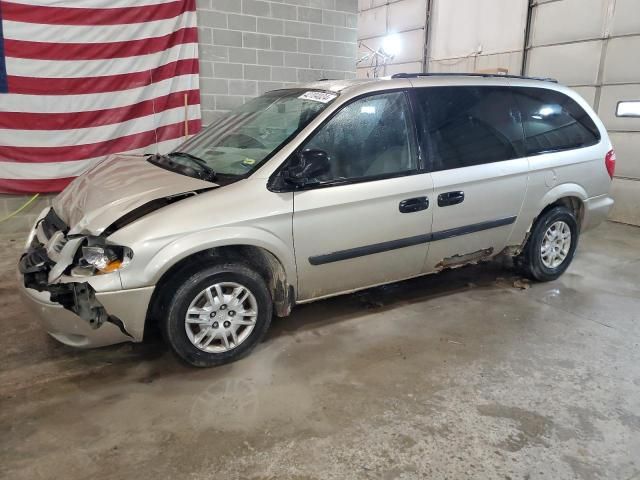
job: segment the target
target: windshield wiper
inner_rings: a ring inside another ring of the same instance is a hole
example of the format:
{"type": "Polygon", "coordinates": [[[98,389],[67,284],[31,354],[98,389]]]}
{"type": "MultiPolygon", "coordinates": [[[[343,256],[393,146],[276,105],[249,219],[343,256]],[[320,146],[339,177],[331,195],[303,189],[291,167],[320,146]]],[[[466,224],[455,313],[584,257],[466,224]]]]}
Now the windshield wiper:
{"type": "Polygon", "coordinates": [[[199,166],[206,174],[206,180],[212,181],[216,180],[217,174],[204,160],[196,156],[186,152],[176,151],[178,152],[172,152],[166,155],[168,158],[174,157],[178,157],[182,158],[187,159],[199,166]]]}

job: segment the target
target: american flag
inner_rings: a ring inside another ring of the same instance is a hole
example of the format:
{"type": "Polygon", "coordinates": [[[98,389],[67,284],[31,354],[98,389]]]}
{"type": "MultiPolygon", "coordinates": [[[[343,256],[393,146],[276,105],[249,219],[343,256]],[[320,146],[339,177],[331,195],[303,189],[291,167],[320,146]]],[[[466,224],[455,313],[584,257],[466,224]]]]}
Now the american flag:
{"type": "Polygon", "coordinates": [[[195,0],[0,0],[0,193],[59,192],[75,177],[97,162],[115,153],[167,152],[179,144],[187,133],[192,134],[201,129],[197,32],[195,0]]]}

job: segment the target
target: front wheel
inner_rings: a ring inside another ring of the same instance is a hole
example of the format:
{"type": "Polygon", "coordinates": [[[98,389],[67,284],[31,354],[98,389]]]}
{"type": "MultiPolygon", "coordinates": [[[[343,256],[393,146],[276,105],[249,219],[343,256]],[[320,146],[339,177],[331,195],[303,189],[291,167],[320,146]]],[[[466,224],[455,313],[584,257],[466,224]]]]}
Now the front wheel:
{"type": "Polygon", "coordinates": [[[517,258],[517,262],[525,274],[529,277],[539,281],[549,281],[557,279],[569,266],[574,256],[578,241],[579,229],[575,216],[572,211],[563,206],[557,206],[547,211],[538,218],[534,226],[529,239],[521,255],[517,258]]]}
{"type": "Polygon", "coordinates": [[[250,352],[264,336],[270,324],[272,313],[272,300],[265,281],[254,271],[242,264],[226,264],[207,267],[188,276],[175,293],[169,304],[168,314],[162,321],[163,336],[174,352],[182,359],[193,366],[206,367],[224,364],[236,360],[250,352]]]}

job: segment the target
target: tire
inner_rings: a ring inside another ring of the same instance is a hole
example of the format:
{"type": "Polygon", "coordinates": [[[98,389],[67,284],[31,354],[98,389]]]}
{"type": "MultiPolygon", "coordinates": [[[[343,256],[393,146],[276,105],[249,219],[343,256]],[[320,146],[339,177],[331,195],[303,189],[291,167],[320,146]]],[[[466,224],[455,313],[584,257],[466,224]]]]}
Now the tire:
{"type": "Polygon", "coordinates": [[[576,218],[572,211],[563,206],[557,206],[545,212],[537,219],[523,252],[516,260],[522,272],[528,277],[538,281],[545,282],[554,280],[564,273],[571,263],[578,243],[579,229],[576,218]],[[570,235],[570,242],[561,239],[565,237],[562,232],[568,228],[570,235]],[[546,247],[544,251],[552,253],[543,253],[543,242],[547,247],[551,244],[559,249],[555,251],[546,247]],[[550,238],[554,238],[553,231],[557,235],[554,240],[547,241],[545,237],[549,231],[550,238]]]}
{"type": "Polygon", "coordinates": [[[163,337],[176,355],[185,362],[196,367],[209,367],[229,363],[245,356],[257,345],[264,336],[271,322],[273,305],[269,290],[263,278],[247,266],[237,263],[229,263],[205,267],[199,271],[187,275],[168,303],[167,315],[160,321],[163,337]],[[246,290],[250,295],[240,304],[246,290]],[[254,308],[258,308],[256,314],[251,316],[254,308]],[[234,300],[231,295],[240,292],[234,300]]]}

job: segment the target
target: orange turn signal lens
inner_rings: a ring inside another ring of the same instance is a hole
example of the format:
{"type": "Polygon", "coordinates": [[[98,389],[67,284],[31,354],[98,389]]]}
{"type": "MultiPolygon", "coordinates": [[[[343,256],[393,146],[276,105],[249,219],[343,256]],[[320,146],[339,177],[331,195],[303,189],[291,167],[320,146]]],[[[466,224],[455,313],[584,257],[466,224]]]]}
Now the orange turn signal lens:
{"type": "Polygon", "coordinates": [[[109,273],[119,269],[122,265],[123,262],[120,260],[114,260],[110,262],[103,268],[99,269],[100,274],[101,273],[109,273]]]}

